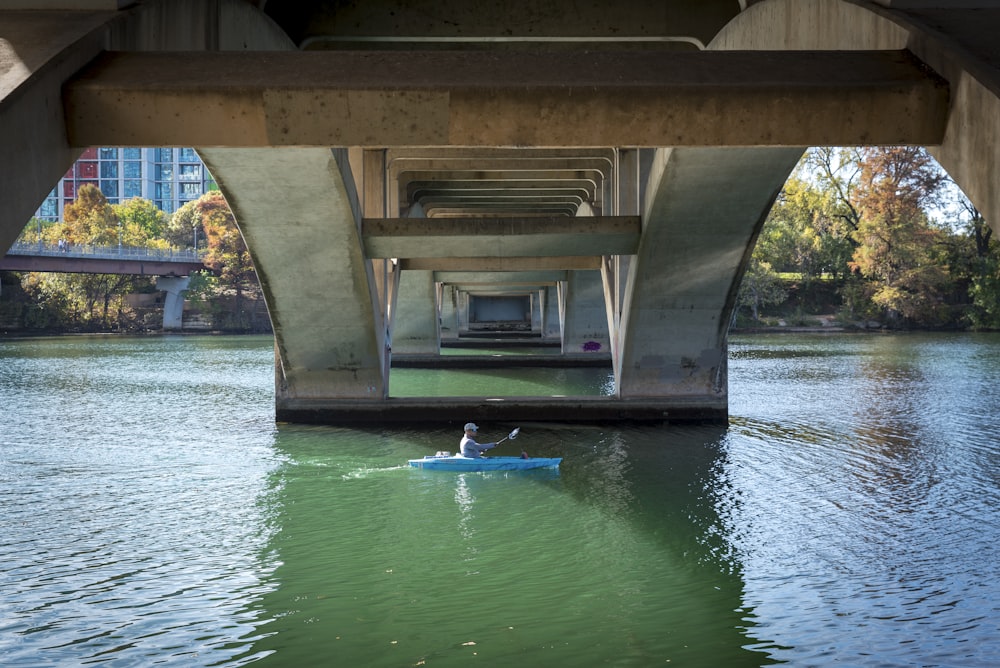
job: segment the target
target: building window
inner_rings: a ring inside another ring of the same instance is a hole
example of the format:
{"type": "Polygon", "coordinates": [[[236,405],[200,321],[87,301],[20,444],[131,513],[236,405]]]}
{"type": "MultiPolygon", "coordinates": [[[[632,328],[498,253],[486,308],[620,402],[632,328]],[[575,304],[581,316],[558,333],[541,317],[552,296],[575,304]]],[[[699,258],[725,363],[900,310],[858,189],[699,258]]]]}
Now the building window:
{"type": "Polygon", "coordinates": [[[202,172],[201,165],[195,164],[183,164],[179,166],[178,179],[182,181],[202,181],[202,172]]]}
{"type": "Polygon", "coordinates": [[[113,179],[118,177],[118,162],[100,162],[100,174],[102,179],[113,179]]]}
{"type": "Polygon", "coordinates": [[[141,148],[123,148],[123,158],[126,160],[141,160],[141,148]]]}
{"type": "Polygon", "coordinates": [[[124,198],[142,197],[142,182],[139,180],[124,180],[124,198]]]}
{"type": "Polygon", "coordinates": [[[91,179],[96,178],[98,173],[97,162],[89,161],[78,161],[76,167],[76,178],[81,179],[91,179]]]}
{"type": "Polygon", "coordinates": [[[161,183],[157,183],[155,187],[155,198],[164,200],[173,199],[174,195],[173,184],[169,182],[165,182],[161,183]]]}
{"type": "Polygon", "coordinates": [[[173,169],[172,165],[166,164],[158,164],[155,168],[155,176],[156,180],[169,181],[173,179],[173,169]]]}
{"type": "Polygon", "coordinates": [[[157,148],[156,151],[156,158],[155,158],[157,162],[173,162],[173,148],[157,148]]]}
{"type": "Polygon", "coordinates": [[[116,203],[119,195],[119,185],[117,180],[106,180],[101,182],[100,188],[103,193],[108,199],[110,203],[116,203]]]}
{"type": "Polygon", "coordinates": [[[201,183],[180,183],[180,197],[183,199],[196,199],[202,195],[201,183]]]}
{"type": "Polygon", "coordinates": [[[99,157],[103,160],[117,160],[118,156],[118,148],[100,148],[99,153],[99,157]]]}
{"type": "Polygon", "coordinates": [[[179,151],[179,156],[178,160],[181,162],[200,162],[199,158],[196,152],[193,148],[180,148],[179,151]]]}
{"type": "Polygon", "coordinates": [[[142,173],[141,162],[133,161],[127,161],[123,163],[124,177],[128,179],[138,179],[142,177],[142,173]]]}

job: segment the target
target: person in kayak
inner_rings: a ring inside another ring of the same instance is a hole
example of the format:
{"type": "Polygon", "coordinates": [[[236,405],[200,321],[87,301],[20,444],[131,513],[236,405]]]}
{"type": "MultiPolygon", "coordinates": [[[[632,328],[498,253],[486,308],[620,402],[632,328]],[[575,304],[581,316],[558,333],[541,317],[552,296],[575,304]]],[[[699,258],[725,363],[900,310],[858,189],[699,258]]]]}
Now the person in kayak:
{"type": "Polygon", "coordinates": [[[476,442],[475,437],[478,431],[478,426],[471,422],[464,425],[464,435],[460,443],[460,454],[465,457],[472,458],[481,458],[483,451],[493,448],[498,444],[494,442],[482,444],[476,442]]]}

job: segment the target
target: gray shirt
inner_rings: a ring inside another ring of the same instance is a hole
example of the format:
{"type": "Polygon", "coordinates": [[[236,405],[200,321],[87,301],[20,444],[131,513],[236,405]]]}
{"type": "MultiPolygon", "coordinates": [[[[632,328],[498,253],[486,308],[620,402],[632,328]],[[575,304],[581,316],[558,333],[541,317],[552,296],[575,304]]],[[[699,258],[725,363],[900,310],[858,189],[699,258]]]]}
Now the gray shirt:
{"type": "Polygon", "coordinates": [[[461,439],[460,446],[460,451],[461,455],[470,458],[481,458],[482,452],[496,446],[496,443],[491,443],[479,444],[472,438],[466,435],[461,439]]]}

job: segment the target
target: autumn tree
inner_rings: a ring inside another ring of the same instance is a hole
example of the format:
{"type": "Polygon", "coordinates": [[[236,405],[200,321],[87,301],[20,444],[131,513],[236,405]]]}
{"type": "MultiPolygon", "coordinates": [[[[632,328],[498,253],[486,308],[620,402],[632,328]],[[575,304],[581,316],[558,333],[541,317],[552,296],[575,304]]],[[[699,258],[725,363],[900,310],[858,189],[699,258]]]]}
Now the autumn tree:
{"type": "Polygon", "coordinates": [[[871,299],[891,317],[899,316],[918,323],[935,324],[946,318],[945,294],[948,281],[947,271],[940,261],[941,231],[930,224],[925,210],[938,201],[940,190],[947,177],[924,149],[916,147],[870,147],[859,151],[862,159],[854,201],[850,203],[860,216],[853,236],[857,244],[850,266],[871,282],[871,299]]]}
{"type": "MultiPolygon", "coordinates": [[[[45,314],[38,317],[48,326],[104,331],[113,330],[118,331],[135,327],[135,314],[124,298],[127,293],[152,288],[151,279],[146,277],[112,274],[77,274],[25,273],[21,280],[23,290],[33,297],[38,309],[45,314]]],[[[74,245],[116,246],[120,244],[140,246],[163,244],[155,239],[166,217],[147,200],[131,200],[121,205],[111,205],[97,186],[83,185],[78,191],[76,200],[64,207],[64,223],[47,225],[42,231],[47,243],[55,243],[61,238],[74,245]]]]}
{"type": "Polygon", "coordinates": [[[169,219],[167,215],[149,200],[142,198],[131,198],[117,205],[112,205],[112,210],[119,223],[121,243],[126,246],[154,248],[169,248],[170,244],[163,236],[169,219]]]}
{"type": "Polygon", "coordinates": [[[119,232],[117,216],[103,193],[95,185],[85,184],[78,189],[76,199],[64,207],[63,225],[51,228],[53,232],[72,244],[81,245],[117,245],[119,232]]]}
{"type": "Polygon", "coordinates": [[[197,229],[203,233],[205,248],[204,262],[217,277],[216,281],[207,283],[203,292],[214,292],[233,296],[235,321],[231,321],[225,326],[243,329],[251,325],[249,317],[245,312],[245,294],[250,291],[255,297],[259,292],[259,286],[251,257],[231,211],[220,191],[210,191],[194,202],[184,206],[176,212],[170,226],[175,231],[197,229]]]}

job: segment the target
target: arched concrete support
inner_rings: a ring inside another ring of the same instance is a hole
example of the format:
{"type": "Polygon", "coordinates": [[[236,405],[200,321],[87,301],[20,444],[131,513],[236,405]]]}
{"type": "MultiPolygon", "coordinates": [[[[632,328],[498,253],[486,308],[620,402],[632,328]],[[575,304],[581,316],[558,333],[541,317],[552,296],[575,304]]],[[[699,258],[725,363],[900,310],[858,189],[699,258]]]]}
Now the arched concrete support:
{"type": "Polygon", "coordinates": [[[81,152],[68,146],[61,94],[62,83],[102,50],[107,24],[115,18],[115,12],[0,12],[0,158],[0,248],[8,249],[49,192],[81,152]]]}
{"type": "Polygon", "coordinates": [[[776,149],[685,149],[657,151],[650,176],[645,207],[643,235],[639,251],[630,265],[621,325],[621,358],[615,369],[617,395],[624,399],[648,398],[681,399],[714,414],[727,412],[726,338],[728,320],[740,279],[757,234],[771,204],[804,150],[800,148],[776,149]]]}
{"type": "Polygon", "coordinates": [[[163,313],[163,330],[181,330],[183,325],[184,292],[186,292],[190,283],[190,276],[174,277],[157,276],[156,281],[156,288],[165,292],[165,297],[163,313]]]}
{"type": "Polygon", "coordinates": [[[939,162],[981,212],[994,230],[1000,234],[1000,189],[997,184],[1000,173],[1000,62],[996,57],[996,22],[1000,8],[954,8],[952,3],[914,3],[901,9],[887,8],[880,3],[863,0],[765,0],[753,5],[726,26],[710,44],[711,49],[907,49],[948,81],[951,92],[951,109],[943,142],[938,147],[928,147],[939,162]]]}
{"type": "Polygon", "coordinates": [[[68,146],[61,86],[103,50],[290,50],[296,47],[270,19],[245,0],[150,0],[121,11],[0,11],[0,193],[0,248],[8,248],[49,192],[80,154],[80,149],[68,146]]]}
{"type": "Polygon", "coordinates": [[[225,194],[251,251],[268,306],[276,339],[276,404],[278,415],[317,403],[328,407],[346,399],[382,400],[387,392],[384,349],[386,328],[377,298],[371,263],[363,256],[359,230],[360,212],[344,151],[322,149],[230,149],[212,148],[199,151],[225,194]]]}

